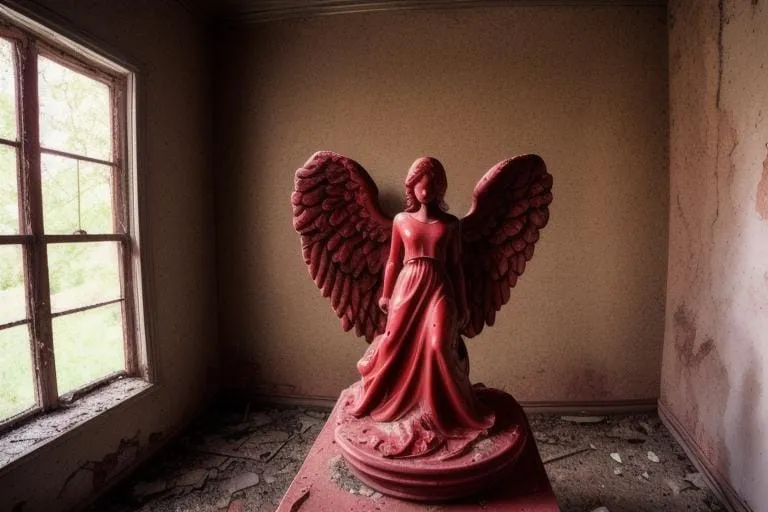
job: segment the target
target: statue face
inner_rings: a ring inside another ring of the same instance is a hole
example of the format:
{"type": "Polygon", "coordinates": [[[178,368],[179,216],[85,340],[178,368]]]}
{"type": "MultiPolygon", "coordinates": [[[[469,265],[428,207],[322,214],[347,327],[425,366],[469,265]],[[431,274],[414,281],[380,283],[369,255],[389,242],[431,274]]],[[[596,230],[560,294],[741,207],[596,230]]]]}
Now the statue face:
{"type": "Polygon", "coordinates": [[[432,177],[428,174],[424,174],[414,187],[414,193],[418,201],[422,204],[428,204],[435,200],[437,196],[437,191],[432,177]]]}

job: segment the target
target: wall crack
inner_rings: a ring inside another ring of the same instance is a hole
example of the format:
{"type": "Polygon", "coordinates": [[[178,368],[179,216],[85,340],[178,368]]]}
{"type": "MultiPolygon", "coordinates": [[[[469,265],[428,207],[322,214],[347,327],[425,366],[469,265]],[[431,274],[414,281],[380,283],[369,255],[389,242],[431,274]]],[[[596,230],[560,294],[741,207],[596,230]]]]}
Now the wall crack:
{"type": "Polygon", "coordinates": [[[724,62],[724,52],[723,37],[724,27],[726,23],[724,0],[718,0],[719,17],[718,40],[718,70],[716,92],[716,106],[719,111],[721,102],[721,93],[724,62]]]}

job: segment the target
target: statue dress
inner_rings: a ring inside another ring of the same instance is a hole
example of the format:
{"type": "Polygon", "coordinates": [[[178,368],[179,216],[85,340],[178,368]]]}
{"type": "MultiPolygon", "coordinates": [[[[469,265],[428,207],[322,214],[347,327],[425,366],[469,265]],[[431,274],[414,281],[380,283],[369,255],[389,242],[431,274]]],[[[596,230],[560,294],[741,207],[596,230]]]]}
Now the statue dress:
{"type": "Polygon", "coordinates": [[[357,417],[368,415],[378,422],[400,422],[399,436],[381,449],[387,456],[394,457],[406,453],[410,457],[424,454],[446,443],[452,444],[446,453],[457,453],[479,436],[487,434],[494,424],[494,414],[475,398],[469,379],[466,350],[458,334],[458,312],[454,289],[459,288],[463,294],[463,277],[451,277],[461,272],[451,272],[451,267],[460,270],[460,224],[456,218],[446,215],[447,219],[423,223],[406,212],[396,215],[393,223],[391,265],[392,271],[404,262],[397,276],[384,333],[376,337],[358,364],[362,383],[351,405],[351,414],[357,417]]]}

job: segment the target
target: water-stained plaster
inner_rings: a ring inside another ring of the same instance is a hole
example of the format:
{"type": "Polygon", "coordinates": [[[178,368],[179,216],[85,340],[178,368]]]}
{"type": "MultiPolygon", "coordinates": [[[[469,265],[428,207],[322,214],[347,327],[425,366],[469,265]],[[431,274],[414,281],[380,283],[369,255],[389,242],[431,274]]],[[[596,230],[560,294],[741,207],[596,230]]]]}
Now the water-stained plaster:
{"type": "Polygon", "coordinates": [[[760,181],[758,184],[755,205],[755,209],[760,218],[765,221],[768,220],[768,153],[763,163],[763,169],[760,181]]]}
{"type": "Polygon", "coordinates": [[[768,198],[766,143],[768,139],[768,124],[763,118],[763,111],[768,111],[768,58],[762,49],[768,46],[768,10],[763,3],[730,0],[717,3],[682,0],[670,2],[670,120],[670,243],[661,401],[684,428],[717,478],[735,491],[734,503],[758,510],[768,509],[768,489],[760,483],[768,473],[768,432],[757,419],[768,415],[768,398],[764,391],[768,370],[768,289],[765,278],[768,267],[768,225],[765,221],[768,198]]]}

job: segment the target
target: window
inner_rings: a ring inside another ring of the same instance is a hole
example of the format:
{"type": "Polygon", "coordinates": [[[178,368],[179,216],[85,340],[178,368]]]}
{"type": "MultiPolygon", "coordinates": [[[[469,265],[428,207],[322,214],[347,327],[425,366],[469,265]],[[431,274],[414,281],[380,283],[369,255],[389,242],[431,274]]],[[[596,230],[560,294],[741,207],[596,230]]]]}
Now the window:
{"type": "Polygon", "coordinates": [[[128,70],[58,35],[0,6],[0,428],[4,428],[73,399],[90,390],[123,376],[147,376],[141,343],[140,273],[136,208],[136,182],[133,173],[131,118],[133,76],[128,70]]]}

